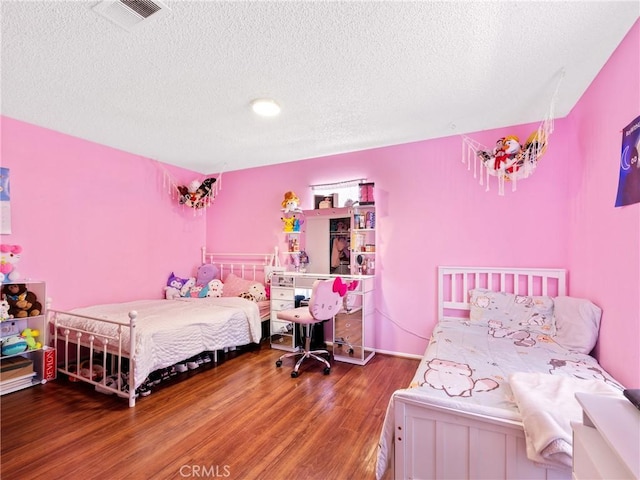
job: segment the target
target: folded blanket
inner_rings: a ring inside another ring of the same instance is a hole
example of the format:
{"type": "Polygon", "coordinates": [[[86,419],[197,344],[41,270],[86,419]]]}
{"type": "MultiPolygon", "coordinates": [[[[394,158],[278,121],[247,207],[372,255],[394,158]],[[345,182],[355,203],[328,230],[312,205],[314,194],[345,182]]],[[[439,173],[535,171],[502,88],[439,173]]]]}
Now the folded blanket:
{"type": "Polygon", "coordinates": [[[622,396],[621,391],[615,386],[602,380],[591,379],[587,380],[543,373],[529,373],[520,372],[510,375],[509,381],[516,403],[521,414],[525,433],[528,458],[533,461],[559,467],[572,467],[572,437],[571,422],[582,422],[582,409],[575,398],[575,393],[582,392],[611,396],[622,396]]]}

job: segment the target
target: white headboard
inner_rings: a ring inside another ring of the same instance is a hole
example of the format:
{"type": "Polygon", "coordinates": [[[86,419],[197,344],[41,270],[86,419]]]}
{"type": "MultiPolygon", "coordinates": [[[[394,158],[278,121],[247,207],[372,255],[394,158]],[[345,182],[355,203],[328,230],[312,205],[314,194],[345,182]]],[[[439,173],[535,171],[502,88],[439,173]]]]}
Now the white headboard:
{"type": "Polygon", "coordinates": [[[264,271],[266,266],[273,265],[277,258],[276,253],[221,253],[207,252],[206,247],[202,247],[202,251],[201,260],[202,264],[215,264],[220,270],[220,277],[223,278],[230,273],[233,273],[244,279],[260,281],[264,282],[264,271]]]}
{"type": "Polygon", "coordinates": [[[495,291],[514,293],[521,295],[540,295],[559,296],[568,294],[567,281],[567,272],[563,269],[483,267],[458,267],[438,266],[438,319],[455,318],[468,318],[470,309],[468,291],[474,288],[485,288],[495,291]]]}

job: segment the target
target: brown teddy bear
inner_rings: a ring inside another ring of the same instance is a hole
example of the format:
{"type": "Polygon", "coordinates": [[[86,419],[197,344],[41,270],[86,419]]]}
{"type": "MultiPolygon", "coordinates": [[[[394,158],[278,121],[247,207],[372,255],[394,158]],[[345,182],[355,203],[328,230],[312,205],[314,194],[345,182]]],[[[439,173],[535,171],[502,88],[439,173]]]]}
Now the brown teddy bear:
{"type": "Polygon", "coordinates": [[[32,292],[28,291],[25,284],[7,284],[2,287],[2,293],[9,304],[9,315],[15,318],[23,318],[31,316],[37,316],[41,314],[42,310],[42,304],[37,301],[36,295],[32,292]]]}

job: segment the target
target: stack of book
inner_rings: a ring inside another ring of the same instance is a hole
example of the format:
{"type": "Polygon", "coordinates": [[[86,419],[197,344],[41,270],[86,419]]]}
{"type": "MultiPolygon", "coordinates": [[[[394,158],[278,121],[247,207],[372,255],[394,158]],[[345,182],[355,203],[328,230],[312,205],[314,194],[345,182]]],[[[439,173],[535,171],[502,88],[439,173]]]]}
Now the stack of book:
{"type": "Polygon", "coordinates": [[[33,367],[33,362],[28,358],[21,356],[16,356],[12,357],[4,358],[0,361],[0,395],[14,391],[32,384],[32,378],[35,374],[33,367]]]}

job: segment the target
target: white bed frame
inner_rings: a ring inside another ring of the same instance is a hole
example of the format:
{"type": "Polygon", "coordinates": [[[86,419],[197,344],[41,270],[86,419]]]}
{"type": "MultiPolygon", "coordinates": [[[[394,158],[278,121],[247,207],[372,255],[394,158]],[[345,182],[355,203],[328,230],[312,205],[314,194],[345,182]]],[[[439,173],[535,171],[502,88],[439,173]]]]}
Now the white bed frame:
{"type": "MultiPolygon", "coordinates": [[[[74,380],[94,385],[102,391],[128,399],[129,407],[135,406],[137,396],[136,391],[139,386],[135,384],[133,372],[136,366],[135,358],[130,358],[126,352],[134,352],[136,343],[136,322],[139,314],[135,311],[129,312],[129,324],[125,325],[102,318],[91,317],[53,309],[47,309],[48,322],[53,326],[53,345],[57,350],[57,371],[74,380]],[[80,358],[88,357],[88,371],[92,372],[95,367],[102,367],[103,371],[121,378],[127,361],[129,365],[129,382],[128,389],[112,387],[106,384],[107,374],[99,382],[80,374],[80,358]],[[113,336],[99,335],[82,329],[61,324],[58,315],[71,316],[117,325],[117,334],[113,336]],[[129,345],[124,344],[124,331],[130,330],[129,345]],[[75,364],[78,371],[72,369],[75,364]]],[[[203,246],[201,256],[202,264],[215,264],[220,270],[221,278],[232,272],[242,278],[260,281],[264,278],[264,269],[275,262],[274,253],[208,253],[203,246]]],[[[214,351],[214,362],[218,363],[218,352],[214,351]]]]}
{"type": "MultiPolygon", "coordinates": [[[[394,479],[570,479],[572,472],[547,468],[535,464],[527,458],[524,432],[522,423],[430,405],[400,397],[394,397],[394,450],[393,465],[394,479]]],[[[545,295],[558,296],[567,294],[567,271],[560,269],[491,268],[469,267],[438,267],[438,318],[468,318],[470,309],[468,291],[473,288],[485,288],[524,295],[545,295]]]]}

